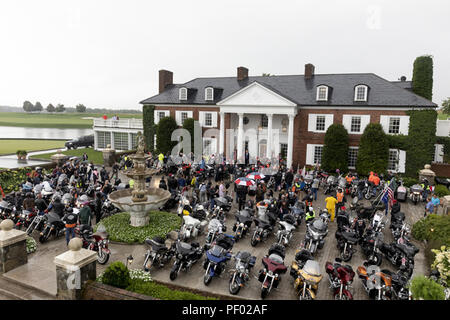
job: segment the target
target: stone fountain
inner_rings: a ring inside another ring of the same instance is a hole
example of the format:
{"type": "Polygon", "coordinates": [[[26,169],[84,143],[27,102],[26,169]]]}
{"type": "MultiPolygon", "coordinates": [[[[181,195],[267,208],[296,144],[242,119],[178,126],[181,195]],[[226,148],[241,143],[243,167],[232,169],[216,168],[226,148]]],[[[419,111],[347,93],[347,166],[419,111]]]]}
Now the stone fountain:
{"type": "Polygon", "coordinates": [[[157,170],[146,168],[146,160],[149,156],[144,153],[145,143],[141,132],[138,132],[137,141],[138,139],[138,145],[136,154],[129,156],[133,163],[133,168],[123,171],[125,175],[134,180],[134,184],[133,188],[125,189],[113,192],[108,196],[109,200],[117,207],[123,211],[126,211],[130,213],[130,222],[131,226],[138,227],[149,225],[149,211],[154,210],[159,210],[171,196],[170,192],[166,190],[157,188],[145,188],[145,179],[155,174],[157,170]]]}

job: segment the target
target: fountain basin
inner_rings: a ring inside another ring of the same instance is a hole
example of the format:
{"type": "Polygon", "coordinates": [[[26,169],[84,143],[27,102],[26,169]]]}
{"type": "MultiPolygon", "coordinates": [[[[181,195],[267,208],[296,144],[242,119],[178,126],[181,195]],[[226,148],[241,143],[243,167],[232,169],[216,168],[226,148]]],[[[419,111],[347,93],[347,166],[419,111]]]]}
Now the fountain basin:
{"type": "Polygon", "coordinates": [[[131,226],[138,227],[144,226],[149,224],[149,211],[155,210],[159,210],[171,196],[170,192],[166,190],[158,188],[151,188],[145,189],[145,195],[148,199],[146,201],[138,202],[132,202],[132,193],[133,189],[125,189],[113,192],[109,194],[108,198],[114,206],[118,207],[121,211],[126,211],[130,213],[130,222],[131,226]]]}

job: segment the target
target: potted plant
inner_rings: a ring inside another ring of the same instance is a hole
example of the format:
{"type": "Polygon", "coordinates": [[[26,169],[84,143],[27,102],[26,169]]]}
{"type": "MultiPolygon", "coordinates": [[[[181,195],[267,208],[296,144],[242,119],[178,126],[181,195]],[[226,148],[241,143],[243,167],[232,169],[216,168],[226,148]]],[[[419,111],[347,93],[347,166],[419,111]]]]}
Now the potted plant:
{"type": "Polygon", "coordinates": [[[27,151],[25,150],[17,150],[16,154],[19,160],[23,160],[26,159],[27,153],[27,151]]]}

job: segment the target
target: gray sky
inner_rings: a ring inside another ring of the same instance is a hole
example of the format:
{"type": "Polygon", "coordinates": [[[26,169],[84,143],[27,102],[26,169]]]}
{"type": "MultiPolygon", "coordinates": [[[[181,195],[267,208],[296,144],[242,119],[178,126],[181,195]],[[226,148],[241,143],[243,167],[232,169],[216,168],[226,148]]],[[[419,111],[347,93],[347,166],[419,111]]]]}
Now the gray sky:
{"type": "Polygon", "coordinates": [[[274,74],[303,74],[305,63],[314,63],[317,73],[374,73],[389,80],[396,80],[403,75],[411,80],[413,62],[416,57],[425,54],[434,55],[434,84],[433,101],[439,104],[450,95],[450,46],[448,42],[450,27],[450,0],[388,0],[384,1],[342,0],[301,1],[231,0],[154,1],[134,0],[121,1],[113,0],[0,0],[0,105],[22,106],[24,100],[39,101],[44,105],[62,103],[71,108],[80,102],[89,107],[138,109],[141,100],[158,93],[158,69],[167,69],[174,72],[174,83],[182,83],[197,77],[220,76],[236,76],[236,66],[248,67],[250,75],[260,75],[264,72],[274,74]]]}

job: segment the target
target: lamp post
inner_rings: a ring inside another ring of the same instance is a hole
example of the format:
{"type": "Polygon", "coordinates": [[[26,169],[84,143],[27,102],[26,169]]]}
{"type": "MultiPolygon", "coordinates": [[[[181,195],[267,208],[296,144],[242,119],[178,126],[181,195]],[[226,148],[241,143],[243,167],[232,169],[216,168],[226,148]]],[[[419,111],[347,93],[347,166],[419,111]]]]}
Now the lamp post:
{"type": "Polygon", "coordinates": [[[130,253],[130,257],[129,255],[127,258],[126,266],[128,270],[128,266],[131,265],[132,261],[133,263],[133,257],[130,253]]]}

